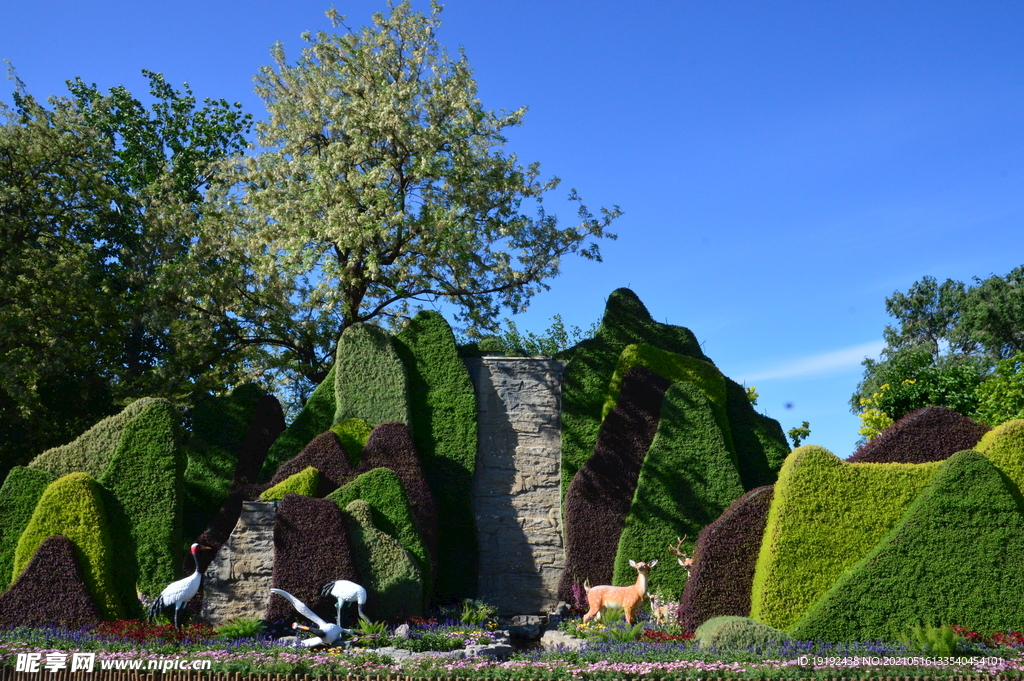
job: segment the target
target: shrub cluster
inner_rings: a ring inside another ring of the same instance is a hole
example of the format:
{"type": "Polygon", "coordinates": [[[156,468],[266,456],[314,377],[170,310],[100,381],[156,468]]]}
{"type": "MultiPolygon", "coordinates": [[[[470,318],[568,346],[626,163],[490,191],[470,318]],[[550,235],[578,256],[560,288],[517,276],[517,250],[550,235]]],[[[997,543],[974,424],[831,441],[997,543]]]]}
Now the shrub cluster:
{"type": "Polygon", "coordinates": [[[784,632],[747,617],[735,616],[719,616],[706,621],[694,632],[694,639],[704,648],[711,648],[721,650],[763,647],[788,641],[789,637],[784,632]]]}
{"type": "Polygon", "coordinates": [[[357,323],[345,329],[339,338],[335,366],[335,400],[336,408],[332,425],[350,418],[362,418],[373,426],[386,421],[398,421],[408,424],[410,420],[410,410],[407,395],[406,370],[395,349],[391,336],[384,330],[373,324],[357,323]]]}
{"type": "Polygon", "coordinates": [[[275,501],[283,499],[286,494],[294,494],[309,497],[315,497],[318,489],[320,475],[316,468],[310,466],[297,473],[292,475],[281,482],[271,487],[260,494],[259,499],[267,501],[275,501]]]}
{"type": "Polygon", "coordinates": [[[372,426],[361,418],[350,418],[332,426],[331,430],[337,435],[347,455],[350,464],[354,467],[358,465],[363,455],[363,451],[370,434],[373,430],[372,426]]]}
{"type": "MultiPolygon", "coordinates": [[[[433,311],[424,311],[417,314],[395,338],[395,346],[407,369],[412,435],[436,508],[435,517],[445,518],[443,524],[431,526],[420,523],[421,532],[436,559],[435,594],[441,600],[474,597],[476,590],[478,561],[476,531],[471,506],[472,481],[477,450],[476,398],[470,376],[458,352],[451,328],[441,315],[433,311]]],[[[418,493],[405,486],[417,515],[418,493]]]]}
{"type": "Polygon", "coordinates": [[[291,459],[281,464],[270,480],[270,486],[276,485],[307,468],[313,467],[320,473],[318,490],[316,496],[323,497],[355,476],[358,472],[349,462],[347,455],[337,435],[330,429],[316,437],[304,447],[300,453],[291,459]]]}
{"type": "Polygon", "coordinates": [[[683,632],[692,633],[702,623],[714,617],[729,615],[736,616],[748,616],[751,609],[751,590],[757,560],[774,491],[774,486],[764,486],[750,491],[732,503],[719,518],[705,527],[698,537],[692,556],[694,561],[680,601],[679,610],[679,622],[683,632]]]}
{"type": "Polygon", "coordinates": [[[777,628],[786,629],[832,586],[841,573],[862,558],[896,523],[936,470],[937,462],[921,464],[852,464],[842,461],[820,446],[804,446],[794,451],[783,466],[775,490],[753,583],[751,617],[777,628]]]}
{"type": "Polygon", "coordinates": [[[345,518],[351,539],[352,553],[356,569],[368,592],[367,615],[374,619],[396,621],[423,614],[421,604],[423,600],[422,579],[414,559],[396,539],[384,533],[374,526],[370,504],[363,500],[354,500],[345,508],[345,518]]]}
{"type": "Polygon", "coordinates": [[[0,595],[0,629],[24,626],[40,627],[56,623],[69,628],[99,624],[100,612],[85,583],[82,570],[76,557],[76,546],[64,535],[54,535],[46,538],[37,548],[27,566],[12,586],[0,595]]]}
{"type": "Polygon", "coordinates": [[[726,377],[726,410],[736,454],[737,466],[745,490],[773,484],[782,465],[791,450],[780,423],[755,411],[743,386],[726,377]]]}
{"type": "Polygon", "coordinates": [[[603,422],[593,454],[574,476],[565,499],[566,567],[559,584],[559,599],[571,601],[573,583],[588,580],[592,585],[611,584],[619,538],[633,499],[641,467],[655,434],[664,395],[671,383],[640,365],[630,370],[624,378],[618,404],[603,422]]]}
{"type": "MultiPolygon", "coordinates": [[[[342,579],[358,581],[350,543],[349,531],[343,513],[331,500],[310,498],[292,494],[284,497],[280,502],[274,524],[274,560],[272,580],[273,587],[286,591],[300,600],[329,622],[335,620],[335,598],[321,595],[320,590],[326,583],[342,579]]],[[[271,594],[266,620],[272,620],[295,617],[293,606],[285,598],[271,594]]]]}
{"type": "Polygon", "coordinates": [[[18,541],[29,522],[36,505],[48,485],[56,479],[52,473],[43,469],[16,466],[10,470],[0,489],[0,592],[12,583],[14,555],[18,541]]]}
{"type": "Polygon", "coordinates": [[[921,463],[944,460],[956,452],[973,448],[990,428],[943,406],[929,406],[911,412],[887,428],[873,439],[863,445],[846,460],[851,463],[921,463]]]}
{"type": "Polygon", "coordinates": [[[651,574],[649,589],[677,598],[686,582],[686,572],[668,551],[677,539],[689,534],[690,540],[682,545],[689,552],[701,529],[716,519],[744,490],[731,453],[728,448],[711,403],[702,389],[693,383],[679,382],[671,385],[665,394],[655,435],[641,467],[633,500],[624,522],[615,560],[613,584],[631,583],[637,574],[628,560],[645,561],[660,558],[661,562],[651,574]]]}
{"type": "Polygon", "coordinates": [[[292,422],[271,445],[261,469],[258,480],[262,482],[268,481],[282,464],[300,453],[312,440],[332,426],[336,409],[336,404],[334,391],[336,370],[333,364],[326,377],[312,393],[299,413],[292,422]]]}
{"type": "Polygon", "coordinates": [[[1001,424],[985,434],[974,449],[982,453],[1016,484],[1019,490],[1024,490],[1024,420],[1013,420],[1001,424]]]}
{"type": "Polygon", "coordinates": [[[831,642],[877,638],[897,639],[908,624],[917,621],[950,623],[983,631],[1024,629],[1024,613],[1019,606],[1024,594],[1024,520],[1015,489],[989,460],[975,451],[962,451],[945,460],[893,529],[850,569],[796,622],[789,633],[802,639],[819,639],[831,642]]]}

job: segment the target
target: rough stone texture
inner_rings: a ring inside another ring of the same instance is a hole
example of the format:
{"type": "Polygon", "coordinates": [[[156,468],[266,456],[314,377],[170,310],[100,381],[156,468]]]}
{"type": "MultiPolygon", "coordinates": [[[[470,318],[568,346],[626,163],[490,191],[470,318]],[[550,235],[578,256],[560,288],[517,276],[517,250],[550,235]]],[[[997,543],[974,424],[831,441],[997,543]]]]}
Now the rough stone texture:
{"type": "Polygon", "coordinates": [[[465,360],[477,395],[478,425],[478,451],[473,483],[472,505],[478,534],[479,558],[478,597],[496,606],[501,614],[544,613],[558,605],[557,588],[565,563],[560,514],[560,399],[563,362],[547,359],[487,357],[465,360]]]}
{"type": "Polygon", "coordinates": [[[215,626],[236,618],[263,618],[268,608],[274,561],[274,524],[277,508],[275,502],[244,501],[239,519],[224,545],[206,570],[203,582],[203,617],[215,626]]]}

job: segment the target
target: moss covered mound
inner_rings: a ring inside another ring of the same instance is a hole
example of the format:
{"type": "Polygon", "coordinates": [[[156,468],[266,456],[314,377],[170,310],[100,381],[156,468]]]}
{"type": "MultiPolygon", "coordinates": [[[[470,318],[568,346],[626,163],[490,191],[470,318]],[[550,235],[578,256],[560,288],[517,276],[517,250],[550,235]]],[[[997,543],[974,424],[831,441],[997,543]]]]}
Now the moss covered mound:
{"type": "MultiPolygon", "coordinates": [[[[280,502],[274,524],[274,557],[272,585],[295,596],[326,620],[334,622],[336,613],[334,597],[320,595],[320,590],[326,583],[342,579],[358,582],[350,544],[348,525],[341,510],[331,500],[311,498],[292,494],[284,497],[280,502]]],[[[281,618],[295,618],[296,613],[291,603],[276,594],[271,595],[266,618],[271,621],[281,618]]]]}
{"type": "MultiPolygon", "coordinates": [[[[417,314],[395,338],[397,350],[407,369],[411,413],[411,431],[436,508],[436,513],[446,521],[436,529],[438,551],[434,552],[434,530],[420,522],[421,531],[437,560],[435,592],[440,600],[473,597],[476,591],[477,541],[471,506],[472,480],[477,450],[476,397],[468,372],[457,350],[454,334],[445,319],[437,312],[425,311],[417,314]]],[[[418,504],[417,493],[407,485],[406,488],[415,511],[418,504]]]]}
{"type": "Polygon", "coordinates": [[[367,615],[375,620],[396,621],[422,614],[421,604],[423,600],[422,579],[413,556],[395,539],[374,526],[371,506],[365,500],[355,500],[346,507],[345,516],[351,539],[352,553],[360,583],[366,587],[368,592],[367,615]]]}
{"type": "Polygon", "coordinates": [[[260,494],[259,499],[266,501],[274,501],[283,499],[286,494],[293,494],[309,497],[315,497],[318,489],[320,475],[316,468],[310,466],[278,483],[260,494]]]}
{"type": "Polygon", "coordinates": [[[938,462],[919,464],[852,464],[841,461],[826,449],[816,446],[805,446],[793,451],[781,470],[756,567],[752,593],[751,617],[780,629],[786,629],[832,586],[844,570],[854,565],[883,537],[890,531],[936,470],[938,462]]]}
{"type": "Polygon", "coordinates": [[[296,456],[315,438],[329,429],[334,422],[336,404],[334,392],[336,369],[333,365],[324,380],[320,383],[307,400],[303,408],[294,420],[274,442],[270,447],[258,478],[260,482],[268,482],[282,464],[296,456]]]}
{"type": "Polygon", "coordinates": [[[48,486],[37,504],[30,521],[19,541],[15,554],[12,576],[16,580],[23,572],[41,544],[52,535],[65,535],[75,546],[75,561],[81,568],[84,581],[103,619],[108,620],[124,618],[125,612],[116,590],[113,567],[117,560],[121,560],[120,551],[116,559],[99,483],[86,474],[78,472],[63,476],[48,486]]]}
{"type": "Polygon", "coordinates": [[[636,573],[628,561],[662,559],[657,571],[651,573],[648,589],[674,600],[678,599],[686,580],[686,572],[667,549],[686,534],[691,539],[682,546],[689,554],[700,531],[719,516],[732,502],[744,493],[742,482],[715,415],[715,410],[703,390],[694,383],[680,382],[672,384],[665,394],[655,435],[641,467],[634,497],[622,529],[615,560],[613,584],[633,583],[636,573]]]}
{"type": "Polygon", "coordinates": [[[357,466],[363,455],[363,451],[370,434],[374,428],[362,418],[350,418],[332,426],[330,430],[337,435],[347,455],[349,462],[353,467],[357,466]]]}
{"type": "Polygon", "coordinates": [[[431,557],[426,545],[418,530],[401,480],[395,472],[387,468],[376,468],[362,474],[327,497],[343,509],[356,499],[369,503],[374,526],[394,538],[415,558],[417,566],[423,576],[423,590],[425,599],[429,600],[432,570],[431,557]]]}
{"type": "Polygon", "coordinates": [[[671,383],[642,366],[631,369],[624,378],[618,404],[601,425],[599,437],[592,456],[574,477],[565,501],[566,566],[559,584],[559,597],[569,603],[572,599],[572,584],[589,581],[591,585],[611,584],[618,542],[635,493],[641,467],[655,434],[664,395],[671,383]]]}
{"type": "Polygon", "coordinates": [[[237,463],[232,478],[234,485],[244,485],[256,483],[270,448],[286,428],[282,407],[274,395],[264,395],[256,403],[253,414],[239,448],[237,463]]]}
{"type": "Polygon", "coordinates": [[[47,538],[38,546],[27,566],[13,585],[0,596],[0,629],[24,626],[37,627],[52,625],[75,628],[98,624],[101,620],[100,612],[85,583],[82,570],[77,561],[75,545],[65,535],[55,535],[47,538]]]}
{"type": "Polygon", "coordinates": [[[890,463],[921,463],[944,460],[956,452],[973,448],[989,430],[988,426],[961,415],[950,409],[940,406],[931,406],[912,411],[859,448],[847,461],[851,463],[885,462],[890,463]]]}
{"type": "Polygon", "coordinates": [[[896,640],[909,623],[920,621],[955,624],[979,631],[1024,630],[1024,613],[1019,606],[1024,597],[1024,520],[1014,487],[987,458],[977,452],[966,451],[955,454],[943,463],[894,528],[832,586],[793,626],[789,633],[798,638],[834,642],[880,638],[896,640]]]}
{"type": "Polygon", "coordinates": [[[335,368],[335,394],[336,408],[332,425],[350,418],[362,418],[373,426],[386,421],[399,421],[406,424],[410,423],[410,412],[407,394],[406,370],[396,351],[391,337],[387,332],[373,324],[356,323],[345,329],[339,338],[335,368]]]}
{"type": "Polygon", "coordinates": [[[180,576],[180,554],[182,543],[182,494],[185,460],[180,446],[182,435],[177,411],[168,401],[160,400],[151,404],[125,427],[116,452],[100,481],[112,496],[107,498],[112,535],[118,538],[119,558],[115,566],[119,592],[130,614],[142,615],[136,592],[155,598],[166,585],[180,576]],[[134,555],[135,563],[125,557],[125,552],[134,555]]]}
{"type": "Polygon", "coordinates": [[[1024,490],[1024,420],[1013,420],[1001,424],[985,434],[974,449],[982,453],[1016,484],[1018,490],[1024,490]]]}
{"type": "Polygon", "coordinates": [[[48,485],[56,479],[53,474],[43,469],[16,466],[10,470],[0,489],[0,592],[11,584],[15,551],[20,537],[29,523],[36,505],[48,485]]]}
{"type": "Polygon", "coordinates": [[[157,400],[153,398],[142,398],[128,405],[119,413],[102,420],[72,442],[43,452],[36,457],[29,463],[29,467],[38,468],[48,471],[58,478],[73,472],[85,472],[96,480],[102,476],[114,455],[119,444],[122,432],[126,425],[140,413],[157,400]]]}
{"type": "Polygon", "coordinates": [[[270,479],[270,486],[277,485],[310,466],[321,472],[317,496],[325,496],[355,476],[358,472],[349,462],[345,451],[337,435],[329,430],[314,438],[299,454],[281,465],[270,479]]]}
{"type": "Polygon", "coordinates": [[[737,465],[745,490],[773,484],[780,469],[791,449],[779,422],[756,411],[750,402],[743,387],[726,376],[726,409],[736,453],[737,465]]]}
{"type": "Polygon", "coordinates": [[[774,486],[764,486],[747,492],[726,509],[719,518],[704,528],[698,537],[692,556],[694,561],[680,601],[679,621],[684,633],[693,633],[700,624],[712,618],[727,615],[747,617],[751,609],[751,590],[755,570],[774,490],[774,486]]]}
{"type": "Polygon", "coordinates": [[[733,616],[719,616],[711,619],[701,625],[694,634],[694,638],[703,648],[726,649],[741,649],[778,643],[789,640],[789,636],[784,632],[747,617],[733,616]]]}
{"type": "Polygon", "coordinates": [[[562,491],[564,500],[575,474],[591,456],[598,438],[606,391],[622,351],[630,344],[643,343],[668,351],[708,361],[692,332],[685,328],[656,322],[636,295],[629,289],[619,288],[609,296],[601,323],[595,336],[560,354],[557,358],[567,360],[563,376],[562,399],[562,491]]]}

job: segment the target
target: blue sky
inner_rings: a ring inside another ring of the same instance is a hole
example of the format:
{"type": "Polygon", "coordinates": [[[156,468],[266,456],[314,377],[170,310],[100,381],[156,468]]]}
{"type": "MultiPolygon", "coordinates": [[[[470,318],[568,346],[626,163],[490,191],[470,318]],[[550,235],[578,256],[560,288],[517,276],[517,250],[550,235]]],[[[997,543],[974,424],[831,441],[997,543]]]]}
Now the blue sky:
{"type": "MultiPolygon", "coordinates": [[[[452,0],[446,4],[439,38],[453,53],[461,44],[474,68],[483,105],[492,109],[530,107],[523,126],[511,132],[507,149],[564,181],[546,207],[570,222],[575,212],[563,197],[575,186],[591,208],[619,204],[626,214],[614,225],[620,239],[602,244],[604,264],[572,258],[517,324],[540,331],[557,312],[568,322],[585,328],[599,317],[607,294],[619,285],[632,287],[657,319],[689,327],[725,374],[758,388],[760,408],[788,429],[807,419],[815,442],[844,457],[852,453],[859,425],[846,403],[860,377],[860,359],[877,354],[887,322],[883,299],[926,275],[963,280],[1008,272],[1024,260],[1024,2],[654,2],[452,0]]],[[[196,95],[238,101],[259,119],[266,114],[251,81],[277,39],[295,56],[304,30],[330,30],[323,2],[272,0],[15,2],[0,0],[0,57],[11,61],[30,91],[39,97],[66,91],[62,81],[78,76],[105,89],[122,83],[140,97],[147,87],[141,69],[163,72],[171,84],[189,83],[196,95]]],[[[385,2],[358,0],[335,4],[352,27],[367,23],[385,2]]],[[[3,85],[0,98],[9,102],[10,85],[3,85]]]]}

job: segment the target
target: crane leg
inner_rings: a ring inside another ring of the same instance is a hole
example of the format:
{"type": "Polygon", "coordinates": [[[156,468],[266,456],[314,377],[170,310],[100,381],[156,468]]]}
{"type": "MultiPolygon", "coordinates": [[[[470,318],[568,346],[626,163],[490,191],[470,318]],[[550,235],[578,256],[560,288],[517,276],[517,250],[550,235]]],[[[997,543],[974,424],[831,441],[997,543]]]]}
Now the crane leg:
{"type": "Polygon", "coordinates": [[[342,601],[339,599],[336,603],[336,625],[340,627],[341,625],[341,619],[342,601]]]}
{"type": "Polygon", "coordinates": [[[174,609],[174,628],[177,629],[178,627],[178,619],[179,607],[176,603],[174,609]]]}

